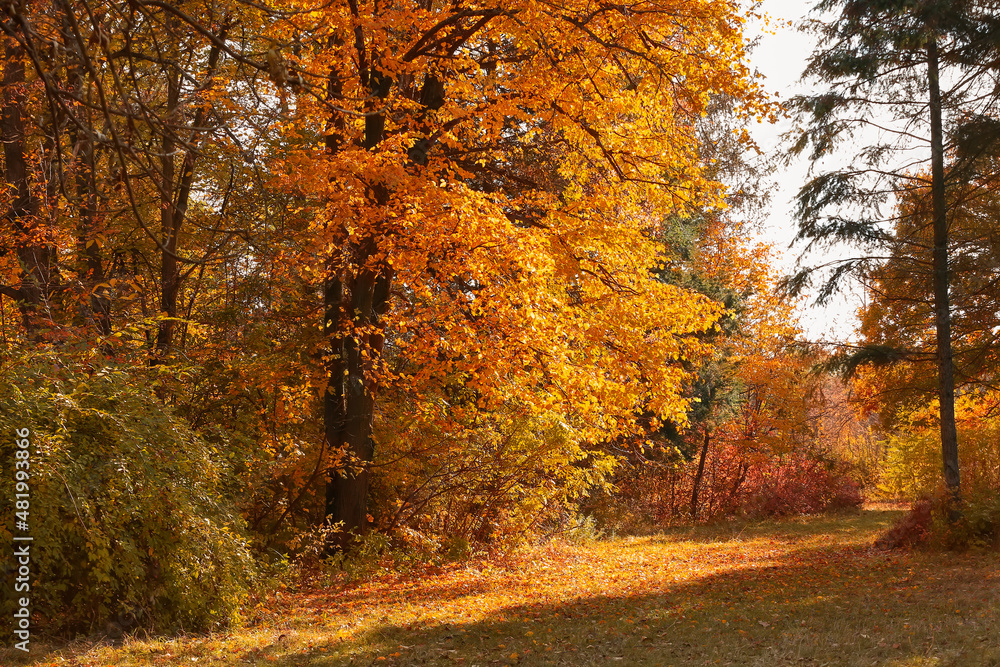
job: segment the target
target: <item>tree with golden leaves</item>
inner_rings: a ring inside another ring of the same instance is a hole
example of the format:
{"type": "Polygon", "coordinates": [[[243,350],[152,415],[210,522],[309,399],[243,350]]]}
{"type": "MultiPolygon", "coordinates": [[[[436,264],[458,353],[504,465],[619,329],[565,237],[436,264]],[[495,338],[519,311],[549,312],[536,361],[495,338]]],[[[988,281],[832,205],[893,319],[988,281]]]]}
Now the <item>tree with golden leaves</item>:
{"type": "Polygon", "coordinates": [[[721,310],[709,300],[655,279],[652,272],[664,259],[655,234],[668,215],[721,205],[721,187],[705,175],[693,127],[713,95],[728,95],[744,119],[766,112],[761,93],[745,63],[744,17],[736,2],[659,0],[621,4],[578,2],[452,3],[347,0],[284,19],[267,58],[280,95],[297,93],[289,107],[289,130],[302,138],[302,149],[288,154],[283,167],[287,189],[307,201],[301,212],[311,232],[292,260],[310,265],[322,290],[327,351],[324,419],[327,444],[341,462],[331,470],[326,513],[348,531],[364,531],[373,417],[380,390],[399,383],[418,393],[457,379],[476,397],[465,409],[483,409],[510,401],[529,414],[552,410],[586,425],[581,436],[598,441],[630,430],[639,411],[650,411],[662,419],[685,420],[682,361],[703,352],[693,335],[713,325],[721,310]]]}

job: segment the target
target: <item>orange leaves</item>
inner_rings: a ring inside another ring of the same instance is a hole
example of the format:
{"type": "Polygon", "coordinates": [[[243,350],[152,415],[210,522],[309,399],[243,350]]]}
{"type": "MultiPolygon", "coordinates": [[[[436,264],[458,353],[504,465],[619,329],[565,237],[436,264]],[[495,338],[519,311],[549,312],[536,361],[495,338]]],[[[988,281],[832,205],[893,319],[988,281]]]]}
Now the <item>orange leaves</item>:
{"type": "MultiPolygon", "coordinates": [[[[330,386],[363,386],[370,396],[396,391],[425,416],[441,415],[434,429],[450,437],[464,428],[482,436],[483,420],[497,420],[498,435],[515,433],[511,420],[545,432],[562,423],[569,434],[554,438],[535,433],[540,468],[552,470],[586,458],[584,444],[608,441],[635,429],[637,414],[683,423],[689,406],[682,390],[689,366],[710,349],[697,339],[724,314],[720,305],[683,288],[663,284],[655,274],[664,253],[656,234],[667,217],[722,206],[722,187],[704,171],[694,126],[714,94],[733,99],[745,118],[766,112],[764,98],[742,63],[744,42],[736,3],[701,0],[662,0],[599,8],[584,0],[551,3],[519,0],[493,4],[356,3],[316,6],[308,17],[290,17],[276,28],[283,41],[313,40],[292,59],[307,83],[289,114],[299,144],[288,144],[280,185],[305,202],[294,253],[326,287],[338,285],[338,303],[325,302],[329,342],[347,351],[330,361],[330,386]]],[[[371,414],[328,417],[328,424],[372,424],[375,410],[371,414]]],[[[484,434],[481,448],[499,446],[484,434]]]]}

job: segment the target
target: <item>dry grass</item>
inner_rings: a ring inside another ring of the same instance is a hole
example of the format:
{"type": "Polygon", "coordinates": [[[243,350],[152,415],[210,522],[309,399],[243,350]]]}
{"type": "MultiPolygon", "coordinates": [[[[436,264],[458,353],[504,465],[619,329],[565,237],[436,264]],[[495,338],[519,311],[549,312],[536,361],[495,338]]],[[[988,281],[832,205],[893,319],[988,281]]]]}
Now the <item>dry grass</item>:
{"type": "Polygon", "coordinates": [[[554,545],[533,549],[503,563],[476,562],[345,587],[288,591],[268,607],[254,626],[222,635],[130,641],[119,647],[81,643],[35,651],[27,661],[0,652],[2,664],[132,666],[159,665],[272,665],[281,667],[335,665],[677,665],[886,665],[894,667],[1000,665],[1000,558],[995,554],[883,553],[870,548],[876,536],[899,512],[870,509],[856,515],[812,518],[767,524],[686,529],[650,537],[607,540],[584,545],[554,545]]]}

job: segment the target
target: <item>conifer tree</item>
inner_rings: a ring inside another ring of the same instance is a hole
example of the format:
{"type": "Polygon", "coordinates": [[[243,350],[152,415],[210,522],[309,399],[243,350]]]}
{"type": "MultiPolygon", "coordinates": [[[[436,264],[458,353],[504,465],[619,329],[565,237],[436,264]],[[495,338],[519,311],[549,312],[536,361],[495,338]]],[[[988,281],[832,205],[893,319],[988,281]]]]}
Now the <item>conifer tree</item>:
{"type": "MultiPolygon", "coordinates": [[[[847,145],[857,157],[846,167],[818,173],[802,187],[798,199],[799,239],[808,247],[846,242],[862,249],[860,256],[801,270],[786,283],[793,290],[800,290],[820,279],[819,300],[827,300],[847,276],[864,275],[892,256],[892,249],[911,240],[897,235],[898,202],[918,192],[930,197],[933,270],[932,292],[944,480],[953,499],[959,499],[960,481],[954,410],[955,384],[951,329],[953,314],[949,291],[949,209],[945,194],[949,182],[963,178],[962,160],[945,163],[955,147],[954,139],[979,126],[997,100],[995,60],[997,14],[991,3],[930,0],[822,0],[815,9],[820,13],[835,13],[835,19],[813,23],[823,40],[804,74],[827,86],[818,93],[796,98],[793,103],[805,125],[791,153],[807,152],[814,164],[847,145]]],[[[849,367],[868,362],[884,363],[903,358],[905,351],[868,347],[846,360],[849,367]]],[[[997,138],[982,136],[985,145],[997,138]]]]}

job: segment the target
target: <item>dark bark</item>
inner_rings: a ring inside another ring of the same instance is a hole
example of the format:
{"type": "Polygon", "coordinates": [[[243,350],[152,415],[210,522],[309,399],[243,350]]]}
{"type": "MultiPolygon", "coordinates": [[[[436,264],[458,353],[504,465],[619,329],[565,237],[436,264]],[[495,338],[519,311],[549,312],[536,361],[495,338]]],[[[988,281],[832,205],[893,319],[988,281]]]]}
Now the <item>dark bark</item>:
{"type": "Polygon", "coordinates": [[[730,504],[735,500],[736,496],[745,480],[749,470],[749,464],[745,462],[741,462],[739,468],[739,472],[735,481],[730,491],[728,498],[728,503],[730,504]]]}
{"type": "MultiPolygon", "coordinates": [[[[336,274],[329,276],[324,287],[324,315],[325,319],[324,332],[330,342],[329,359],[327,363],[327,385],[324,396],[324,434],[328,449],[336,454],[341,445],[340,436],[346,412],[346,396],[345,385],[346,357],[343,336],[338,333],[343,330],[341,315],[344,296],[343,283],[336,274]]],[[[326,513],[333,521],[336,514],[337,501],[335,480],[340,472],[336,468],[329,471],[330,478],[326,487],[326,513]]]]}
{"type": "Polygon", "coordinates": [[[55,273],[56,254],[47,232],[40,224],[38,200],[32,190],[32,176],[29,163],[25,125],[25,84],[24,49],[14,39],[6,38],[4,51],[5,61],[3,81],[3,108],[0,114],[0,140],[3,144],[4,156],[4,183],[13,190],[10,206],[5,216],[5,224],[14,231],[15,250],[20,266],[20,284],[19,288],[5,287],[2,293],[17,300],[25,329],[32,338],[38,335],[43,324],[50,319],[48,310],[55,273]]]}
{"type": "MultiPolygon", "coordinates": [[[[326,493],[326,516],[333,523],[341,523],[344,531],[342,539],[329,548],[349,549],[355,537],[367,531],[369,468],[374,456],[374,447],[371,436],[377,392],[374,375],[381,358],[384,339],[382,320],[387,311],[394,272],[383,260],[373,261],[379,254],[382,235],[390,233],[388,220],[383,229],[373,231],[370,237],[344,251],[351,257],[343,262],[331,262],[324,291],[324,308],[330,343],[331,360],[328,364],[328,386],[324,398],[324,432],[331,451],[344,457],[340,464],[331,468],[326,493]],[[357,337],[343,333],[352,330],[369,332],[357,337]]],[[[385,132],[386,118],[380,111],[397,81],[378,69],[379,53],[367,51],[361,25],[354,30],[360,81],[370,92],[362,144],[366,150],[377,151],[385,132]]],[[[432,75],[425,78],[418,97],[423,111],[413,120],[421,138],[409,149],[408,166],[412,168],[427,164],[428,154],[434,143],[427,120],[428,111],[442,107],[445,91],[444,82],[432,75]]],[[[334,113],[325,138],[327,149],[335,153],[344,143],[344,119],[334,113]]],[[[383,182],[372,182],[368,199],[372,206],[385,209],[392,193],[383,182]]],[[[337,71],[331,71],[328,86],[328,97],[336,102],[342,95],[342,85],[337,71]]],[[[350,10],[358,16],[357,3],[349,1],[350,10]]],[[[470,37],[472,31],[455,45],[470,37]]]]}
{"type": "MultiPolygon", "coordinates": [[[[97,179],[97,152],[89,133],[83,132],[75,125],[70,125],[69,133],[75,174],[74,180],[76,203],[78,214],[77,234],[78,274],[79,280],[88,294],[88,309],[82,308],[84,321],[89,319],[101,334],[106,336],[111,333],[111,301],[105,284],[106,274],[102,245],[98,240],[99,198],[97,179]]],[[[62,41],[67,54],[67,83],[76,96],[93,104],[93,100],[88,91],[86,57],[80,44],[75,38],[68,16],[72,9],[65,3],[60,3],[63,16],[62,41]]],[[[92,111],[88,109],[83,111],[78,119],[88,128],[94,127],[92,111]]],[[[60,151],[58,131],[54,126],[52,132],[55,151],[60,151]]],[[[54,191],[55,181],[62,176],[52,176],[54,191]]]]}
{"type": "MultiPolygon", "coordinates": [[[[371,436],[377,387],[374,380],[375,364],[381,355],[383,338],[378,334],[360,336],[335,336],[343,356],[331,366],[340,370],[342,381],[333,380],[333,388],[326,393],[325,411],[327,439],[334,444],[334,450],[343,452],[345,458],[331,476],[327,489],[327,513],[333,523],[342,522],[344,534],[339,546],[347,549],[355,538],[365,533],[369,524],[367,500],[370,474],[368,468],[374,457],[374,447],[371,436]]],[[[380,272],[366,271],[353,280],[349,295],[341,295],[338,309],[342,312],[347,304],[356,315],[354,327],[378,327],[388,305],[388,289],[391,277],[380,272]]]]}
{"type": "Polygon", "coordinates": [[[942,120],[942,103],[940,90],[938,64],[938,46],[935,38],[927,44],[929,96],[929,107],[931,122],[931,157],[933,221],[933,283],[938,371],[938,390],[940,406],[940,427],[944,478],[952,503],[952,515],[956,511],[960,496],[960,483],[955,406],[954,368],[951,335],[951,310],[949,300],[949,286],[947,205],[945,195],[944,160],[942,120]]]}
{"type": "MultiPolygon", "coordinates": [[[[374,456],[374,445],[371,438],[377,389],[374,374],[381,356],[384,338],[381,332],[382,318],[388,309],[389,295],[393,274],[390,267],[380,262],[371,267],[371,258],[378,253],[379,237],[374,235],[349,250],[353,261],[346,267],[338,260],[331,261],[324,291],[325,330],[331,343],[331,358],[328,364],[328,385],[324,398],[324,433],[332,453],[343,457],[330,471],[326,491],[326,515],[331,523],[340,524],[343,531],[335,544],[327,546],[347,551],[368,528],[368,508],[369,466],[374,456]],[[366,333],[344,335],[349,330],[366,333]]],[[[365,119],[364,148],[375,151],[382,140],[385,124],[384,115],[373,113],[365,119]]],[[[388,96],[392,81],[386,76],[375,71],[370,77],[370,89],[375,100],[383,100],[388,96]]],[[[326,139],[328,150],[335,151],[341,143],[344,129],[342,119],[334,119],[326,139]]],[[[383,183],[372,183],[369,197],[374,206],[385,207],[391,194],[383,183]]],[[[336,97],[340,93],[338,73],[330,72],[330,97],[336,97]]]]}
{"type": "Polygon", "coordinates": [[[711,430],[705,425],[703,443],[700,454],[698,467],[696,473],[693,483],[691,502],[691,515],[692,521],[697,520],[700,486],[703,480],[705,467],[711,436],[711,430]]]}
{"type": "Polygon", "coordinates": [[[76,194],[78,199],[79,221],[77,232],[77,245],[81,263],[80,278],[84,288],[88,290],[89,315],[99,332],[105,336],[111,334],[110,300],[107,295],[107,288],[102,286],[106,279],[102,248],[96,237],[98,218],[98,198],[95,177],[96,164],[93,144],[86,137],[80,136],[76,142],[79,165],[76,176],[76,194]]]}
{"type": "MultiPolygon", "coordinates": [[[[159,322],[156,340],[156,354],[161,359],[167,353],[171,345],[177,311],[177,298],[179,287],[179,269],[176,255],[180,222],[180,218],[174,206],[175,178],[175,156],[176,142],[171,131],[167,128],[162,138],[159,179],[161,240],[162,246],[160,272],[160,312],[165,318],[159,322]]],[[[166,119],[174,116],[179,102],[180,92],[179,75],[168,76],[166,119]]]]}
{"type": "MultiPolygon", "coordinates": [[[[196,148],[199,144],[206,120],[203,108],[199,108],[194,115],[191,134],[186,141],[178,141],[174,134],[182,128],[178,127],[164,127],[162,142],[162,153],[158,183],[161,201],[161,241],[160,302],[161,313],[166,317],[159,324],[156,340],[156,357],[159,361],[168,354],[174,342],[178,313],[178,302],[183,281],[178,254],[180,235],[185,221],[195,174],[196,148]],[[187,147],[177,175],[175,168],[175,154],[186,143],[187,147]]],[[[182,79],[178,72],[168,76],[168,88],[165,118],[170,119],[176,116],[180,103],[182,79]]],[[[218,45],[213,45],[209,54],[206,80],[202,85],[206,87],[216,71],[221,53],[218,45]]],[[[219,37],[224,39],[227,33],[228,24],[219,32],[219,37]]]]}

